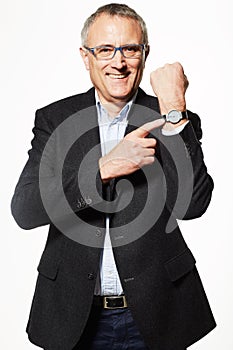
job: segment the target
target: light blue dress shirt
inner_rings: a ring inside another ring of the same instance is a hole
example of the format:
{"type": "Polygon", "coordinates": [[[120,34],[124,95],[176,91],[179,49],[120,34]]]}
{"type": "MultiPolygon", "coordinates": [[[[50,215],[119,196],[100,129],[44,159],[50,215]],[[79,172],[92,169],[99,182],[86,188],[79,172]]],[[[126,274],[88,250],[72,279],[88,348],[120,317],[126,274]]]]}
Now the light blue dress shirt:
{"type": "MultiPolygon", "coordinates": [[[[123,139],[128,121],[128,115],[133,102],[135,100],[136,94],[131,101],[126,104],[117,116],[113,118],[109,116],[107,111],[100,102],[96,92],[96,103],[101,146],[102,156],[106,155],[108,153],[123,139]]],[[[95,295],[118,295],[123,294],[123,291],[116,265],[110,240],[109,227],[110,217],[106,214],[106,232],[103,252],[101,257],[100,266],[100,273],[97,279],[95,290],[95,295]]],[[[180,133],[187,123],[187,122],[172,131],[162,131],[164,135],[169,136],[180,133]]]]}
{"type": "MultiPolygon", "coordinates": [[[[113,118],[109,117],[107,110],[103,106],[98,99],[96,95],[99,130],[101,146],[102,156],[106,155],[108,153],[123,139],[128,121],[128,114],[132,104],[133,100],[127,103],[117,116],[113,118]]],[[[97,281],[95,291],[95,295],[119,295],[123,293],[122,286],[119,277],[115,262],[109,234],[109,225],[110,219],[108,215],[106,215],[106,232],[103,252],[100,263],[100,275],[97,281]]]]}

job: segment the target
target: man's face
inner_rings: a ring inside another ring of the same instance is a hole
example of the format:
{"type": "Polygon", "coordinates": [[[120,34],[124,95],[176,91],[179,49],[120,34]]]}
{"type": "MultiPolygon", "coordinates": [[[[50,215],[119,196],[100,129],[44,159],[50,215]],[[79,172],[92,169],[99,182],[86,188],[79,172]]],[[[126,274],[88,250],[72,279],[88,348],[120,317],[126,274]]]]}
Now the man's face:
{"type": "MultiPolygon", "coordinates": [[[[87,52],[81,48],[81,54],[87,69],[90,73],[90,78],[98,93],[101,103],[108,103],[127,102],[135,93],[140,83],[143,72],[145,60],[143,56],[139,58],[124,58],[120,51],[117,51],[114,57],[110,60],[97,60],[91,52],[87,52]]],[[[87,46],[91,48],[100,45],[111,45],[117,47],[128,44],[142,44],[142,35],[140,25],[135,21],[131,19],[115,16],[109,16],[104,14],[99,16],[91,26],[89,30],[87,41],[87,46]]]]}

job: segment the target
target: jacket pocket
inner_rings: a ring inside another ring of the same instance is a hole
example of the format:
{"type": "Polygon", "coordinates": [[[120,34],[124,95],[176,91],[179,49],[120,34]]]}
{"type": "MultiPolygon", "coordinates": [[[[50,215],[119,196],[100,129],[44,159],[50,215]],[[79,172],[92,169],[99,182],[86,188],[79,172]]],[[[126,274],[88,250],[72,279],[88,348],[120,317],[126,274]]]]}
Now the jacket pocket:
{"type": "Polygon", "coordinates": [[[57,276],[59,268],[60,260],[51,256],[45,251],[44,253],[43,253],[38,266],[37,269],[40,274],[52,280],[55,280],[57,276]]]}
{"type": "Polygon", "coordinates": [[[167,271],[171,281],[173,282],[177,280],[188,273],[189,272],[194,268],[196,261],[191,251],[187,248],[182,252],[180,254],[165,262],[165,267],[167,271]]]}

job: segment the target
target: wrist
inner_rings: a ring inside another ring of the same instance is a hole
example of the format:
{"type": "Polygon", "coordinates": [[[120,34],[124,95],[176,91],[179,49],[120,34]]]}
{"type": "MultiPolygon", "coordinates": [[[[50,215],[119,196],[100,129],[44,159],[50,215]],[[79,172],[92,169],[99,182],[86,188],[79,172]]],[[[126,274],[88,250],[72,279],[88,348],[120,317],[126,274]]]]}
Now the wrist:
{"type": "Polygon", "coordinates": [[[182,112],[186,111],[186,104],[185,100],[181,99],[183,100],[176,101],[173,103],[169,103],[159,100],[159,103],[161,115],[167,115],[170,111],[175,110],[182,112]]]}

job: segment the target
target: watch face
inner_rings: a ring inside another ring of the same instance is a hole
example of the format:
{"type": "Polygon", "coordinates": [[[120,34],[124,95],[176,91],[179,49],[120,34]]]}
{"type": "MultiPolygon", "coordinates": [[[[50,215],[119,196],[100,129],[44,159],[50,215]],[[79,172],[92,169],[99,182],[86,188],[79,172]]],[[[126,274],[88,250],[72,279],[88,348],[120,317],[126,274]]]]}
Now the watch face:
{"type": "Polygon", "coordinates": [[[182,113],[178,111],[174,110],[173,110],[169,112],[167,116],[167,121],[176,124],[174,123],[178,123],[182,118],[182,113]]]}

